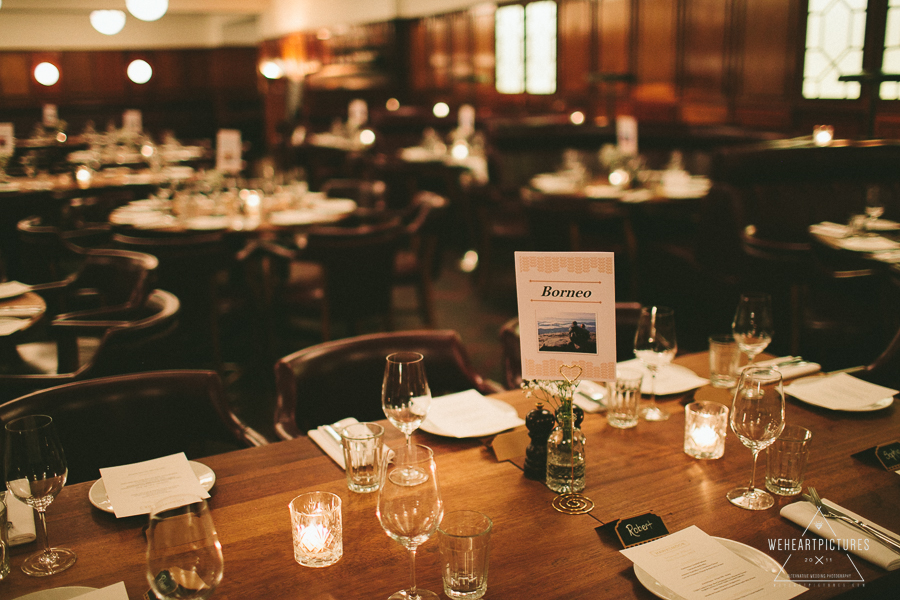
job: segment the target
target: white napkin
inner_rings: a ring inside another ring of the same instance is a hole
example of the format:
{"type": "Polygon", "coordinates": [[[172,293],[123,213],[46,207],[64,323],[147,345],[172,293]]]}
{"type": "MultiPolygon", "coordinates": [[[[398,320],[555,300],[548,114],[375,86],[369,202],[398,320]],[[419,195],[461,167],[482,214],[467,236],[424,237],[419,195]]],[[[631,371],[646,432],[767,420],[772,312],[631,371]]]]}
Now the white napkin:
{"type": "MultiPolygon", "coordinates": [[[[900,554],[891,550],[861,530],[838,520],[819,517],[820,522],[824,522],[819,529],[814,524],[818,511],[814,504],[806,501],[799,501],[782,507],[780,515],[803,527],[807,527],[809,532],[827,539],[850,540],[869,539],[868,548],[863,547],[849,548],[850,552],[867,560],[872,563],[890,571],[900,568],[900,554]]],[[[863,522],[893,537],[898,538],[897,534],[873,523],[833,502],[823,499],[825,504],[863,522]]]]}
{"type": "MultiPolygon", "coordinates": [[[[784,365],[776,368],[782,373],[783,379],[791,379],[815,373],[821,370],[821,366],[817,363],[809,362],[804,362],[799,364],[784,365]]],[[[752,363],[753,366],[773,366],[793,359],[795,357],[789,356],[785,356],[769,360],[756,362],[752,363]]],[[[748,365],[743,368],[747,368],[748,365]]]]}
{"type": "Polygon", "coordinates": [[[577,388],[573,398],[573,402],[587,413],[593,413],[605,411],[606,407],[604,402],[608,394],[606,383],[587,380],[581,380],[577,388]]]}
{"type": "Polygon", "coordinates": [[[834,410],[858,410],[865,409],[887,398],[894,396],[899,391],[864,381],[846,373],[839,373],[830,376],[795,382],[784,388],[791,395],[807,403],[834,410]]]}
{"type": "Polygon", "coordinates": [[[31,290],[31,286],[15,281],[0,282],[0,299],[5,299],[19,296],[31,290]]]}
{"type": "Polygon", "coordinates": [[[85,593],[76,597],[79,600],[128,600],[128,594],[124,582],[119,582],[106,587],[85,593]]]}
{"type": "Polygon", "coordinates": [[[851,230],[847,225],[840,224],[826,221],[821,223],[809,226],[809,232],[826,237],[843,238],[850,234],[851,230]]]}
{"type": "Polygon", "coordinates": [[[19,330],[31,321],[27,318],[0,316],[0,335],[9,335],[19,330]]]}
{"type": "Polygon", "coordinates": [[[9,543],[13,546],[28,543],[34,541],[36,537],[34,518],[33,508],[18,500],[12,493],[6,492],[7,519],[11,526],[9,530],[9,543]]]}
{"type": "Polygon", "coordinates": [[[842,238],[837,242],[840,247],[853,251],[870,252],[889,250],[900,248],[900,243],[891,240],[880,236],[874,236],[870,237],[854,237],[842,238]]]}
{"type": "Polygon", "coordinates": [[[475,389],[433,398],[428,413],[427,420],[430,426],[422,427],[427,431],[435,431],[442,435],[459,438],[481,437],[495,434],[524,424],[524,420],[520,418],[515,410],[500,401],[486,398],[475,389]]]}
{"type": "MultiPolygon", "coordinates": [[[[689,369],[680,365],[669,364],[661,367],[657,373],[656,382],[656,395],[663,395],[681,393],[704,386],[710,381],[698,376],[689,369]]],[[[617,363],[617,367],[625,367],[639,370],[643,373],[642,394],[651,394],[653,385],[651,373],[639,358],[617,363]]]]}
{"type": "MultiPolygon", "coordinates": [[[[330,457],[344,470],[345,464],[343,453],[342,444],[334,439],[324,428],[324,426],[321,426],[316,429],[308,431],[308,436],[330,457]]],[[[330,425],[339,435],[342,429],[351,424],[358,423],[357,418],[349,417],[330,425]]]]}
{"type": "Polygon", "coordinates": [[[621,202],[636,203],[647,201],[653,199],[653,194],[652,190],[642,189],[627,191],[621,198],[621,202]]]}

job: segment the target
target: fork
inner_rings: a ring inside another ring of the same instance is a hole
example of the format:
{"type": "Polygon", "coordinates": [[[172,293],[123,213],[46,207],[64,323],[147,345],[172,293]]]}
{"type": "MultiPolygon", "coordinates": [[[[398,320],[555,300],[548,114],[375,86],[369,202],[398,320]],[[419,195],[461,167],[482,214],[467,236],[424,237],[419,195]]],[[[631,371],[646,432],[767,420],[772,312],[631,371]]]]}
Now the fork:
{"type": "Polygon", "coordinates": [[[824,504],[814,487],[807,487],[808,494],[803,494],[803,498],[814,504],[825,518],[839,520],[849,524],[861,530],[870,535],[895,552],[900,552],[900,543],[895,539],[859,520],[849,516],[824,504]]]}

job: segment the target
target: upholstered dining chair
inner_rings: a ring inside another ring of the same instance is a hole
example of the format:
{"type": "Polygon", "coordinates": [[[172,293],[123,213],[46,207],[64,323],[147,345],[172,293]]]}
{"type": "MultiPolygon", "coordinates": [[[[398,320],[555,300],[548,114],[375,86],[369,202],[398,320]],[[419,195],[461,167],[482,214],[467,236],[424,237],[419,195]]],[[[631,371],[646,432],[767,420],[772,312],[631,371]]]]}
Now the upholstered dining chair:
{"type": "Polygon", "coordinates": [[[154,290],[141,306],[124,308],[93,315],[60,314],[49,326],[49,339],[20,344],[16,349],[21,360],[18,370],[0,373],[0,401],[35,390],[96,377],[157,369],[163,366],[176,366],[169,362],[171,355],[169,344],[177,327],[180,304],[177,297],[165,290],[154,290]]]}
{"type": "Polygon", "coordinates": [[[229,407],[220,377],[216,372],[199,370],[170,370],[121,375],[71,383],[42,390],[0,404],[0,421],[7,422],[17,417],[35,414],[47,414],[53,418],[67,458],[69,472],[68,483],[74,483],[97,479],[101,468],[148,460],[184,451],[190,460],[241,448],[267,444],[265,438],[243,422],[229,407]]]}
{"type": "Polygon", "coordinates": [[[427,377],[433,397],[474,388],[484,394],[502,391],[502,386],[483,377],[474,369],[458,333],[451,330],[414,330],[364,335],[314,345],[281,358],[275,365],[277,400],[275,414],[275,429],[278,436],[285,440],[303,436],[311,428],[352,416],[360,420],[384,419],[380,397],[386,356],[398,351],[420,352],[424,357],[427,377]]]}

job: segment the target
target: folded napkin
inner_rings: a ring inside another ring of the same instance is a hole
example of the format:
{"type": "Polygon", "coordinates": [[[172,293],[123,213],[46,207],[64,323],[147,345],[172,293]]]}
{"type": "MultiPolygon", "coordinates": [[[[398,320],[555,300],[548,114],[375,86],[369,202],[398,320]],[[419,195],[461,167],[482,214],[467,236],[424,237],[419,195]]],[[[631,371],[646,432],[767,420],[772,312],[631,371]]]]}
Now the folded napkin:
{"type": "Polygon", "coordinates": [[[499,400],[486,398],[475,389],[433,398],[428,412],[427,423],[422,429],[441,435],[458,438],[481,437],[495,434],[524,424],[524,420],[520,418],[514,408],[499,400]]]}
{"type": "MultiPolygon", "coordinates": [[[[709,383],[708,379],[701,378],[684,366],[668,364],[661,367],[657,373],[656,382],[656,395],[663,395],[681,393],[704,386],[709,383]]],[[[643,378],[641,390],[642,394],[652,394],[653,386],[651,371],[638,359],[616,363],[618,367],[624,367],[639,370],[643,373],[643,378]]]]}
{"type": "Polygon", "coordinates": [[[826,221],[821,223],[809,226],[809,230],[811,233],[827,237],[839,238],[843,238],[847,236],[851,233],[851,228],[846,225],[826,221]]]}
{"type": "Polygon", "coordinates": [[[34,541],[36,537],[34,518],[33,508],[18,500],[12,493],[6,492],[7,519],[10,524],[9,535],[9,541],[12,546],[28,543],[34,541]]]}
{"type": "Polygon", "coordinates": [[[586,380],[581,380],[577,388],[573,400],[574,403],[588,413],[594,413],[606,410],[604,402],[607,397],[607,388],[605,383],[586,380]]]}
{"type": "Polygon", "coordinates": [[[843,238],[838,241],[838,245],[843,248],[854,251],[867,252],[875,252],[900,248],[900,243],[894,241],[880,236],[872,236],[870,237],[853,237],[843,238]]]}
{"type": "Polygon", "coordinates": [[[29,323],[30,319],[26,318],[7,316],[0,316],[0,335],[9,335],[21,329],[29,323]]]}
{"type": "MultiPolygon", "coordinates": [[[[827,519],[817,516],[818,511],[814,504],[807,501],[799,501],[782,507],[780,515],[801,526],[806,527],[809,532],[830,540],[856,540],[869,539],[868,548],[858,543],[854,545],[846,544],[848,551],[870,562],[890,571],[900,568],[900,554],[894,552],[875,539],[859,529],[836,519],[827,519]],[[817,521],[822,527],[816,526],[817,521]]],[[[900,539],[895,533],[873,523],[833,502],[823,499],[824,504],[867,524],[892,537],[900,539]]],[[[840,549],[845,549],[843,544],[840,549]]]]}
{"type": "Polygon", "coordinates": [[[0,299],[14,298],[32,290],[31,286],[15,281],[0,282],[0,299]]]}
{"type": "MultiPolygon", "coordinates": [[[[76,597],[79,600],[128,600],[128,594],[124,582],[120,582],[103,588],[85,593],[76,597]]],[[[146,595],[155,597],[155,595],[149,593],[146,595]]]]}
{"type": "MultiPolygon", "coordinates": [[[[785,356],[769,360],[756,362],[751,364],[756,367],[762,366],[767,367],[772,366],[781,372],[783,379],[791,379],[815,373],[821,370],[821,364],[805,361],[794,364],[785,365],[774,367],[780,363],[792,360],[795,357],[789,356],[785,356]]],[[[743,368],[747,368],[748,365],[743,368]]]]}
{"type": "MultiPolygon", "coordinates": [[[[330,457],[344,470],[345,464],[342,446],[340,442],[334,439],[324,426],[321,426],[316,429],[308,431],[308,436],[330,457]]],[[[352,417],[348,417],[330,425],[339,436],[342,429],[350,424],[357,423],[358,420],[352,417]]]]}

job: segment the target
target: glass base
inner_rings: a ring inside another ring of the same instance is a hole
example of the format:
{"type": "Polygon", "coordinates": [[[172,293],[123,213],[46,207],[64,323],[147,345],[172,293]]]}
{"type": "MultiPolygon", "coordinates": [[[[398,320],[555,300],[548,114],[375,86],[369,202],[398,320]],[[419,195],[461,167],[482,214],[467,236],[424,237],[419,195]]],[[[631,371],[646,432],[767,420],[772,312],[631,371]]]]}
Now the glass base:
{"type": "Polygon", "coordinates": [[[748,486],[734,489],[727,493],[726,498],[735,505],[748,510],[765,510],[774,506],[774,498],[767,492],[758,488],[750,489],[748,486]]]}
{"type": "Polygon", "coordinates": [[[438,600],[440,596],[428,590],[416,589],[416,596],[410,595],[410,590],[402,590],[391,595],[387,600],[417,600],[421,599],[426,600],[438,600]]]}
{"type": "Polygon", "coordinates": [[[46,576],[61,572],[75,564],[77,557],[73,551],[63,548],[51,548],[49,553],[40,552],[28,557],[22,565],[22,571],[28,575],[38,577],[46,576]]]}
{"type": "Polygon", "coordinates": [[[659,407],[650,405],[641,409],[641,416],[644,420],[654,422],[669,420],[670,414],[659,407]]]}

